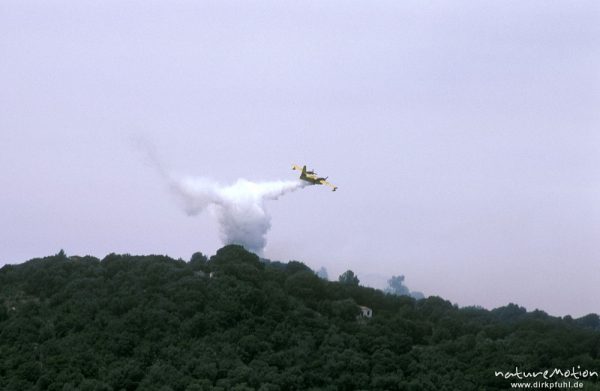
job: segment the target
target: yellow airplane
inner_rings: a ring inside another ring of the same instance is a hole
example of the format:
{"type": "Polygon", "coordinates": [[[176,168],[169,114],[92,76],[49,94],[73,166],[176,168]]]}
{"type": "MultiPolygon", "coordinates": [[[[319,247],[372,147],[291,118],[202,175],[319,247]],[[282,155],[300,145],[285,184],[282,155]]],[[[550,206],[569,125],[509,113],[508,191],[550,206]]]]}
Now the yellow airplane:
{"type": "Polygon", "coordinates": [[[301,171],[300,179],[313,184],[320,185],[324,185],[332,187],[332,191],[336,191],[337,187],[327,181],[327,177],[318,177],[316,173],[312,170],[307,171],[306,164],[302,168],[298,165],[293,165],[291,169],[301,171]]]}

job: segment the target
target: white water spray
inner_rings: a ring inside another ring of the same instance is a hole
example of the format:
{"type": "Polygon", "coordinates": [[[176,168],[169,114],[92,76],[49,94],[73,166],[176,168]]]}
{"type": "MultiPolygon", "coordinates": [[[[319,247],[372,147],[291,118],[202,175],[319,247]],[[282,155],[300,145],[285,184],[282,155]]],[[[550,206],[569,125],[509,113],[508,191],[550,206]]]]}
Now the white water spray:
{"type": "Polygon", "coordinates": [[[171,191],[179,198],[186,213],[191,216],[197,215],[208,209],[215,213],[220,229],[220,236],[223,244],[239,244],[251,251],[261,253],[266,245],[266,235],[271,226],[270,217],[265,208],[265,200],[275,200],[283,195],[308,186],[308,183],[299,179],[291,181],[252,182],[245,179],[239,179],[232,185],[224,186],[206,178],[190,177],[178,177],[169,172],[158,157],[158,153],[155,146],[150,142],[142,137],[132,139],[135,146],[143,152],[147,162],[155,168],[160,176],[167,182],[171,191]]]}
{"type": "Polygon", "coordinates": [[[225,244],[239,244],[251,251],[261,253],[266,245],[266,234],[271,226],[270,217],[265,208],[265,200],[277,200],[282,195],[304,187],[308,184],[302,180],[287,181],[253,182],[244,179],[240,179],[230,186],[224,186],[203,178],[187,178],[178,179],[170,178],[170,186],[172,190],[183,202],[184,209],[188,215],[194,216],[209,208],[215,212],[220,228],[221,241],[225,244]]]}

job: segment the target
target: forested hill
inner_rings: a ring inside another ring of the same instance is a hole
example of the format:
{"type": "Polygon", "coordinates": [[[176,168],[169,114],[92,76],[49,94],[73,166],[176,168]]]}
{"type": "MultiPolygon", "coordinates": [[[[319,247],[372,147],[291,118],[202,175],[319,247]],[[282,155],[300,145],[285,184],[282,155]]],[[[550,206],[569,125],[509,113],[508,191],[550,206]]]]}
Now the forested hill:
{"type": "MultiPolygon", "coordinates": [[[[438,297],[416,300],[406,296],[395,296],[357,285],[354,281],[326,282],[300,262],[265,262],[238,246],[226,246],[209,259],[197,252],[188,263],[163,256],[108,255],[102,261],[92,257],[68,257],[62,252],[54,256],[0,268],[0,390],[416,390],[508,390],[511,381],[495,376],[495,371],[572,369],[600,371],[600,321],[596,314],[577,319],[552,317],[540,311],[528,312],[514,304],[490,311],[478,308],[459,308],[438,297]],[[361,316],[360,305],[373,310],[372,318],[361,316]]],[[[585,390],[599,390],[597,377],[585,380],[585,390]]]]}

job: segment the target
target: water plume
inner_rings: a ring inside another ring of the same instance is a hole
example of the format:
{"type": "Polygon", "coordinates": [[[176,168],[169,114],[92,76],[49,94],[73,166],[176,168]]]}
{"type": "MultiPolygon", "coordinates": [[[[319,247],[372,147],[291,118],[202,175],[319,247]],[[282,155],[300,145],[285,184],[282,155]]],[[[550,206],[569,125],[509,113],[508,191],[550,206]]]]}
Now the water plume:
{"type": "Polygon", "coordinates": [[[221,241],[225,244],[239,244],[251,251],[261,253],[266,245],[266,235],[271,226],[271,218],[264,206],[266,200],[275,200],[286,194],[305,187],[307,183],[300,180],[284,181],[254,182],[241,178],[231,185],[224,186],[205,178],[184,177],[178,179],[170,177],[170,188],[182,202],[183,207],[186,213],[191,216],[197,215],[208,209],[212,210],[216,216],[219,225],[221,241]]]}
{"type": "Polygon", "coordinates": [[[223,244],[239,244],[251,251],[261,253],[266,245],[266,235],[271,226],[271,218],[265,207],[265,202],[269,200],[276,200],[283,195],[305,187],[310,184],[302,180],[254,182],[244,179],[238,179],[235,183],[225,186],[204,177],[183,177],[177,176],[167,169],[159,158],[157,149],[153,144],[143,137],[136,137],[132,139],[134,146],[143,152],[146,162],[152,166],[177,197],[186,213],[191,216],[197,215],[206,210],[213,212],[217,219],[223,244]]]}

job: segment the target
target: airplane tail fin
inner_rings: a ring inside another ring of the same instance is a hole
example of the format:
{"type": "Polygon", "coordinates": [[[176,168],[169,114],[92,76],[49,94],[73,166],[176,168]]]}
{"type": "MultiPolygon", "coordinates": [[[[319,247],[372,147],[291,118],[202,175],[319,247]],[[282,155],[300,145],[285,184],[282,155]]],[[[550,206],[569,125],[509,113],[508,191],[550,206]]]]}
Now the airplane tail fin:
{"type": "Polygon", "coordinates": [[[303,167],[301,167],[298,165],[294,164],[292,167],[293,170],[296,170],[301,171],[300,179],[302,179],[306,178],[307,173],[307,169],[305,164],[303,167]]]}

